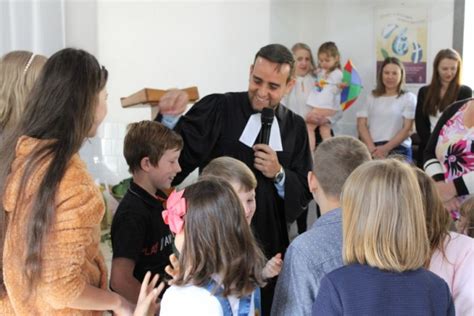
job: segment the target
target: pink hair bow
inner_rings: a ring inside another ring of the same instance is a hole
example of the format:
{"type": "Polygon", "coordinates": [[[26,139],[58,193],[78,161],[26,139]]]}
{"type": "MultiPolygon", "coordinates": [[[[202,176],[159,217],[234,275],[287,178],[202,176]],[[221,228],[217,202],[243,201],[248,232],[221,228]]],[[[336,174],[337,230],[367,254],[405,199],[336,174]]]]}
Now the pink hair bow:
{"type": "Polygon", "coordinates": [[[183,218],[186,213],[186,203],[185,198],[182,197],[184,190],[178,191],[174,190],[167,199],[166,204],[166,209],[162,212],[162,216],[165,224],[169,225],[171,231],[176,234],[180,233],[182,231],[184,224],[184,220],[183,218]]]}

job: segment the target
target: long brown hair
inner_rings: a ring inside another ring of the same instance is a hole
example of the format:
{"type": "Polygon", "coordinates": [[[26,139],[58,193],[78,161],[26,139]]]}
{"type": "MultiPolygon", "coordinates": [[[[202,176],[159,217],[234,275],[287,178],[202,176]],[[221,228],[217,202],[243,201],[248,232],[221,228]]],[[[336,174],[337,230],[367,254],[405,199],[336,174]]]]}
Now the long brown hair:
{"type": "Polygon", "coordinates": [[[439,51],[437,54],[433,63],[433,73],[431,82],[427,89],[426,95],[423,106],[423,113],[426,115],[436,115],[437,111],[443,112],[448,106],[456,100],[461,86],[461,81],[462,61],[458,52],[453,49],[448,48],[439,51]],[[451,81],[443,97],[440,97],[440,92],[442,84],[438,69],[440,62],[444,59],[450,59],[457,62],[457,72],[455,76],[451,81]]]}
{"type": "Polygon", "coordinates": [[[258,286],[263,286],[262,272],[265,262],[264,256],[256,242],[244,215],[244,210],[238,197],[228,182],[215,178],[208,178],[186,187],[183,196],[186,200],[187,212],[184,219],[184,227],[185,239],[179,260],[181,268],[175,281],[176,285],[194,284],[200,287],[208,283],[212,275],[217,274],[221,277],[221,284],[224,288],[223,296],[234,295],[239,297],[249,294],[258,286]]]}
{"type": "Polygon", "coordinates": [[[41,55],[37,55],[27,51],[13,51],[4,55],[0,60],[0,133],[6,129],[17,125],[23,112],[27,98],[34,84],[37,79],[42,68],[46,61],[46,57],[41,55]]]}
{"type": "MultiPolygon", "coordinates": [[[[443,245],[444,241],[449,237],[449,228],[451,224],[451,220],[448,211],[445,210],[437,189],[433,180],[424,172],[421,169],[413,167],[415,171],[422,195],[427,229],[430,244],[431,256],[435,250],[439,250],[445,257],[445,251],[443,245]]],[[[427,267],[429,264],[429,259],[426,265],[427,267]]]]}
{"type": "MultiPolygon", "coordinates": [[[[41,275],[42,265],[42,253],[45,237],[49,230],[55,214],[55,196],[60,181],[72,156],[77,153],[93,126],[99,93],[105,86],[107,79],[107,72],[105,68],[101,68],[94,56],[82,50],[67,48],[56,53],[46,62],[41,73],[32,90],[19,125],[6,137],[2,141],[0,151],[0,201],[2,201],[5,193],[6,183],[15,155],[15,148],[19,138],[23,135],[42,140],[51,140],[37,147],[29,154],[21,180],[17,205],[21,205],[24,197],[22,193],[39,166],[46,164],[46,171],[38,190],[35,194],[29,219],[25,226],[25,239],[17,241],[26,243],[26,253],[23,271],[30,284],[29,288],[33,290],[41,275]]],[[[0,212],[0,249],[3,254],[5,234],[8,223],[8,219],[2,204],[0,212]]],[[[5,287],[2,278],[0,286],[5,287]]],[[[17,213],[13,210],[12,217],[17,213]]],[[[1,267],[3,271],[3,261],[1,267]]]]}
{"type": "Polygon", "coordinates": [[[372,95],[376,97],[380,97],[386,93],[386,88],[383,82],[383,71],[386,65],[391,64],[397,65],[400,69],[401,73],[401,79],[397,87],[398,97],[405,93],[404,87],[405,81],[405,69],[402,62],[398,58],[394,57],[387,57],[382,64],[379,71],[377,75],[377,79],[376,88],[372,91],[372,95]]]}

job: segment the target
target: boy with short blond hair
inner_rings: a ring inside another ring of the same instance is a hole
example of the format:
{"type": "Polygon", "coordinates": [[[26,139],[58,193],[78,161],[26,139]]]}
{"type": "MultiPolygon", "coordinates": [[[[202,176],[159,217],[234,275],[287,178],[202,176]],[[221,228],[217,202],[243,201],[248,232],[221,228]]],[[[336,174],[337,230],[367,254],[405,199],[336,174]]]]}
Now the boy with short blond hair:
{"type": "MultiPolygon", "coordinates": [[[[210,178],[219,178],[228,182],[237,194],[243,206],[247,222],[250,226],[252,218],[255,213],[256,209],[255,190],[257,186],[257,180],[251,169],[244,163],[234,158],[226,156],[222,156],[214,159],[204,168],[199,179],[210,178]]],[[[281,258],[281,253],[278,253],[267,262],[262,272],[264,279],[270,279],[276,276],[280,273],[283,262],[281,258]]]]}
{"type": "Polygon", "coordinates": [[[224,156],[212,160],[203,170],[201,174],[201,178],[206,177],[217,177],[229,182],[236,192],[243,205],[247,222],[250,224],[256,208],[255,194],[255,190],[257,186],[257,181],[253,172],[242,162],[234,158],[224,156]]]}
{"type": "Polygon", "coordinates": [[[343,185],[350,174],[359,166],[371,159],[368,149],[361,141],[349,136],[337,136],[324,141],[317,147],[314,156],[313,171],[308,173],[308,184],[315,200],[320,207],[321,215],[309,230],[297,237],[290,245],[286,253],[282,271],[279,277],[272,308],[272,315],[311,315],[311,308],[317,296],[321,279],[328,273],[343,265],[342,254],[342,221],[340,199],[343,185]]]}
{"type": "Polygon", "coordinates": [[[147,271],[163,274],[165,266],[169,264],[169,256],[172,252],[172,244],[173,238],[169,229],[162,219],[163,204],[167,198],[165,192],[170,189],[172,180],[181,170],[178,160],[183,144],[181,136],[159,123],[151,121],[143,121],[129,124],[127,134],[124,141],[124,155],[133,179],[127,192],[120,203],[112,223],[111,234],[112,239],[113,255],[110,284],[112,289],[132,302],[136,304],[140,290],[140,284],[147,271]]]}

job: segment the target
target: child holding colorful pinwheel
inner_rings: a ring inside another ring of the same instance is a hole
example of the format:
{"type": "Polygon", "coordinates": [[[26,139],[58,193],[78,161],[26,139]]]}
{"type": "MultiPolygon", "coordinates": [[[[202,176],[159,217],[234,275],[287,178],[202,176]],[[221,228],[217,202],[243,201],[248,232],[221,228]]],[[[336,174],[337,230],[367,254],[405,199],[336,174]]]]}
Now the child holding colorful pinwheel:
{"type": "Polygon", "coordinates": [[[331,120],[336,114],[341,112],[340,103],[340,97],[342,89],[347,85],[342,82],[343,76],[341,67],[339,50],[334,42],[326,42],[321,45],[318,50],[318,62],[317,79],[314,88],[311,90],[306,103],[313,108],[306,117],[310,146],[311,150],[314,150],[317,142],[324,140],[332,136],[331,120]]]}

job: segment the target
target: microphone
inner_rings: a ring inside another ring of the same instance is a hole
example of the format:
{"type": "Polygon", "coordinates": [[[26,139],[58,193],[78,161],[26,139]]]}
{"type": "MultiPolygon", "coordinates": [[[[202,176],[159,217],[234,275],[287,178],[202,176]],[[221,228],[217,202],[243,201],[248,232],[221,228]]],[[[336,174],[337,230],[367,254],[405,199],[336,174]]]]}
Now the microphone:
{"type": "Polygon", "coordinates": [[[256,143],[260,144],[264,144],[268,145],[269,144],[271,128],[273,120],[274,120],[274,111],[272,108],[266,107],[262,109],[261,116],[261,129],[259,135],[258,135],[256,143]]]}

